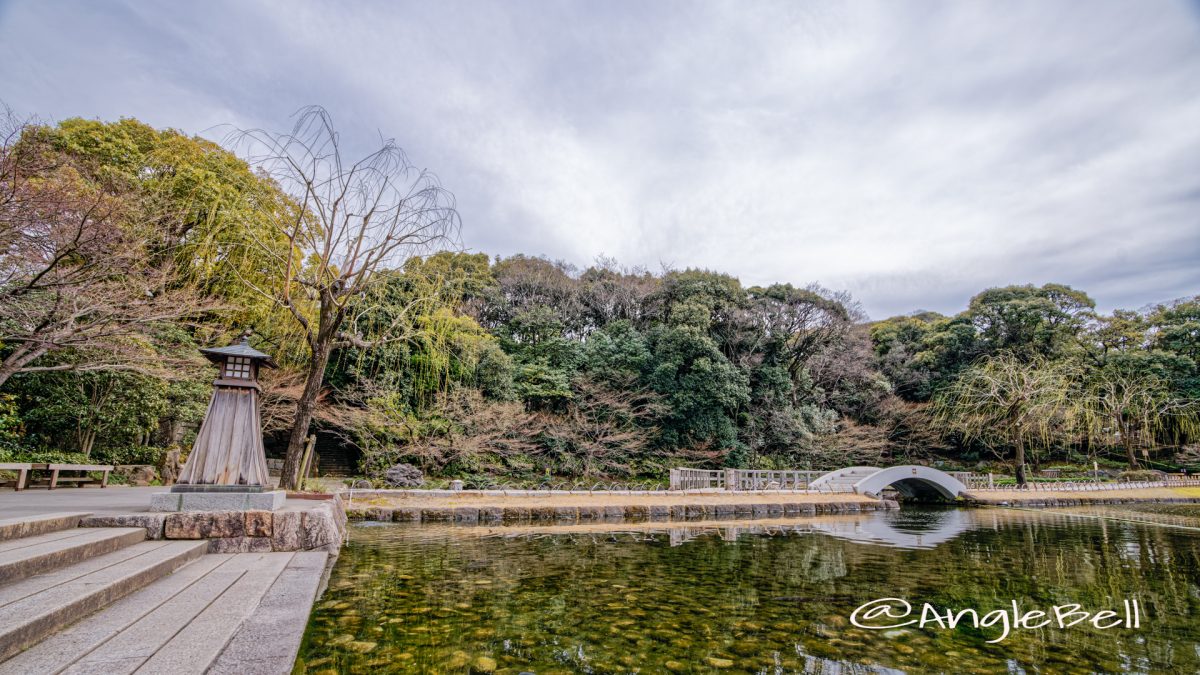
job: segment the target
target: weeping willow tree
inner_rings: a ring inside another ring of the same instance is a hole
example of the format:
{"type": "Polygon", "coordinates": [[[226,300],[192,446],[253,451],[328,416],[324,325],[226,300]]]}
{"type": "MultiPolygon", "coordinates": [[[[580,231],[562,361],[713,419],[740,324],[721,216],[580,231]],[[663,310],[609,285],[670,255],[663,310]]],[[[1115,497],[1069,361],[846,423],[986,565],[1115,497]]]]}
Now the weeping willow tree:
{"type": "Polygon", "coordinates": [[[1200,402],[1181,393],[1156,361],[1152,355],[1128,355],[1123,358],[1112,360],[1096,372],[1089,383],[1084,401],[1088,415],[1088,438],[1106,444],[1116,441],[1122,448],[1131,469],[1139,469],[1138,453],[1148,459],[1150,449],[1165,435],[1169,441],[1178,443],[1200,434],[1200,402]]]}
{"type": "Polygon", "coordinates": [[[935,419],[944,428],[957,432],[967,441],[978,441],[991,446],[1002,444],[1014,449],[1017,483],[1023,486],[1027,481],[1025,467],[1027,451],[1048,446],[1067,433],[1080,421],[1082,414],[1080,398],[1073,395],[1079,379],[1069,363],[1048,361],[1042,358],[1018,358],[1010,354],[1002,354],[984,360],[964,371],[958,379],[934,399],[935,419]]]}

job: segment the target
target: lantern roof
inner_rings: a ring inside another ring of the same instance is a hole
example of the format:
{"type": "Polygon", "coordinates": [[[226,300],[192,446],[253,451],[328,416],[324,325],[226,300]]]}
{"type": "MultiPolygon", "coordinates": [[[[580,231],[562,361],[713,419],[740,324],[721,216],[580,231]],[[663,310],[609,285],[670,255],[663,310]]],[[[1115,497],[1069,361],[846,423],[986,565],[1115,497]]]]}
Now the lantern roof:
{"type": "Polygon", "coordinates": [[[198,350],[212,362],[219,363],[227,357],[244,357],[261,361],[263,366],[271,368],[278,367],[270,356],[249,346],[249,332],[243,334],[239,341],[226,347],[212,348],[203,348],[198,350]]]}

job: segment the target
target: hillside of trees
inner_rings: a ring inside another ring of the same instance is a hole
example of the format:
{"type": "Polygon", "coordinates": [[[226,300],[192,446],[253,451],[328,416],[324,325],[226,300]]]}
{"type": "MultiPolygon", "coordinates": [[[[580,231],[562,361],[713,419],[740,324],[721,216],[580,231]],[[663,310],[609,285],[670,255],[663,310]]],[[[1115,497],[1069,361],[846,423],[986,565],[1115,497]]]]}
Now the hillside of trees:
{"type": "MultiPolygon", "coordinates": [[[[1198,467],[1200,433],[1200,296],[1136,310],[1099,313],[1087,293],[1058,283],[982,289],[957,316],[923,312],[871,322],[848,294],[812,285],[747,286],[720,271],[630,269],[605,259],[583,270],[533,255],[499,257],[455,251],[450,235],[429,238],[429,246],[355,278],[356,262],[303,239],[338,227],[313,216],[312,200],[297,184],[210,141],[128,119],[112,123],[75,119],[45,126],[9,116],[0,161],[0,461],[81,454],[112,463],[153,463],[168,446],[188,447],[206,406],[213,374],[196,348],[227,344],[249,327],[253,346],[275,356],[282,366],[264,381],[265,432],[280,443],[318,429],[361,454],[360,473],[375,478],[394,463],[413,463],[431,476],[466,478],[474,484],[559,477],[588,480],[658,478],[672,466],[794,468],[920,462],[963,468],[1068,462],[1160,468],[1198,467]],[[308,408],[313,420],[294,433],[297,405],[308,408]]],[[[433,183],[418,183],[438,219],[422,222],[420,231],[447,225],[448,205],[433,183]]]]}

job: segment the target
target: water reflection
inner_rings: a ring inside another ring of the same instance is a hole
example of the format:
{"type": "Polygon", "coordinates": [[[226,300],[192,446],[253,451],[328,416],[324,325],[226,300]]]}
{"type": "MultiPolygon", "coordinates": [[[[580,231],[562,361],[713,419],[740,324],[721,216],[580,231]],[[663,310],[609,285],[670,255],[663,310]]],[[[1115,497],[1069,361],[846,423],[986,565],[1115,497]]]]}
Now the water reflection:
{"type": "Polygon", "coordinates": [[[298,670],[312,672],[603,672],[1200,672],[1200,533],[1184,529],[1043,512],[947,509],[757,522],[613,523],[590,526],[503,527],[357,526],[312,619],[298,670]],[[1002,644],[987,644],[988,633],[976,629],[865,631],[848,624],[848,615],[863,602],[888,595],[955,608],[1048,607],[1069,602],[1100,609],[1136,596],[1146,613],[1142,630],[1099,631],[1083,627],[1019,632],[1002,644]]]}

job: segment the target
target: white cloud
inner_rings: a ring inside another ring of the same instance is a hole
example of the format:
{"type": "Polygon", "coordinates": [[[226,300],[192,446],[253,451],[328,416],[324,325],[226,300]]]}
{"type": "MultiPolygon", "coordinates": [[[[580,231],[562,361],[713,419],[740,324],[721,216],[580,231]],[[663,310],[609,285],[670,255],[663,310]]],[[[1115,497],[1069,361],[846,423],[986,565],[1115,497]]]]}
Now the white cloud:
{"type": "Polygon", "coordinates": [[[601,252],[631,264],[711,267],[735,274],[748,283],[816,280],[853,291],[875,317],[920,308],[954,311],[988,284],[1060,281],[1089,290],[1105,307],[1134,306],[1200,291],[1200,30],[1195,10],[1185,4],[1039,2],[1019,3],[532,3],[324,4],[313,2],[188,7],[10,4],[0,8],[1,96],[18,110],[61,116],[133,117],[199,132],[219,122],[284,128],[293,109],[314,102],[328,106],[348,139],[367,144],[377,131],[397,138],[417,162],[434,169],[459,198],[467,245],[490,253],[537,252],[584,265],[601,252]]]}

